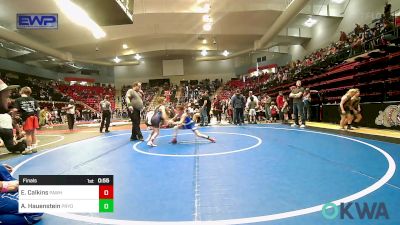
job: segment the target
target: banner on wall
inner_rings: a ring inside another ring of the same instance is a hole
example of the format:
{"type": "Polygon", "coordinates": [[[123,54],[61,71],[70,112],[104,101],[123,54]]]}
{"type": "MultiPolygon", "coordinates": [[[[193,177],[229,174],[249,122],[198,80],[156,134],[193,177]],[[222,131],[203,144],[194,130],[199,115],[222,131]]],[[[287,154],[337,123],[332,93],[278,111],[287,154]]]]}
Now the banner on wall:
{"type": "Polygon", "coordinates": [[[379,112],[379,114],[376,118],[375,120],[375,124],[379,126],[383,126],[387,128],[399,127],[400,125],[400,105],[390,105],[386,107],[385,110],[379,112]]]}

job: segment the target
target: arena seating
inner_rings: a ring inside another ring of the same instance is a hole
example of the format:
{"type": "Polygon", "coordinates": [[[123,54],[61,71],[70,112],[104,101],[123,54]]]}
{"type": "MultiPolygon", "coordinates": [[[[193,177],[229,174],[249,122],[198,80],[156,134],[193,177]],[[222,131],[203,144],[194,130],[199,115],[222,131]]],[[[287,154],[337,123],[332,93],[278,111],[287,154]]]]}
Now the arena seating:
{"type": "MultiPolygon", "coordinates": [[[[350,88],[359,88],[364,101],[391,101],[400,100],[397,86],[400,82],[398,75],[400,68],[398,64],[400,61],[400,51],[395,53],[390,53],[378,58],[370,58],[360,62],[347,63],[332,68],[326,72],[318,75],[310,76],[302,80],[304,86],[319,91],[320,95],[324,97],[324,103],[331,103],[339,101],[342,95],[350,88]]],[[[254,89],[257,95],[267,94],[271,96],[277,96],[279,91],[283,91],[286,96],[290,92],[289,88],[295,85],[295,78],[289,82],[274,86],[267,86],[267,88],[262,88],[263,84],[254,89]]],[[[238,81],[227,83],[231,90],[235,88],[246,87],[245,83],[238,85],[238,81]]],[[[225,98],[231,96],[232,92],[226,91],[220,98],[225,98]]]]}
{"type": "Polygon", "coordinates": [[[112,109],[115,109],[115,89],[111,87],[88,86],[75,85],[69,86],[71,85],[58,85],[57,88],[59,91],[65,94],[76,101],[81,101],[88,105],[96,110],[99,110],[99,103],[103,98],[106,94],[110,96],[110,102],[112,106],[112,109]]]}

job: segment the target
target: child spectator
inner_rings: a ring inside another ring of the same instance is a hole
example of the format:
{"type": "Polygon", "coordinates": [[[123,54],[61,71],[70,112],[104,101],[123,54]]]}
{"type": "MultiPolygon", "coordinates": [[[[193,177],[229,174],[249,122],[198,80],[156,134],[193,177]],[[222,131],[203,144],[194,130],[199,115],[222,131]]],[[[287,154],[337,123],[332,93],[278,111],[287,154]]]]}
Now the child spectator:
{"type": "Polygon", "coordinates": [[[270,108],[271,116],[271,122],[276,123],[278,116],[279,110],[274,101],[272,101],[271,104],[270,108]]]}
{"type": "Polygon", "coordinates": [[[285,98],[287,97],[283,97],[283,105],[281,109],[280,110],[281,113],[283,114],[282,123],[286,124],[287,122],[288,124],[289,114],[288,116],[289,110],[289,106],[288,99],[285,98]]]}
{"type": "Polygon", "coordinates": [[[256,110],[257,104],[253,96],[252,97],[251,95],[250,100],[247,104],[247,107],[249,111],[249,123],[251,124],[253,124],[251,123],[256,124],[256,117],[255,119],[256,114],[256,110]]]}
{"type": "Polygon", "coordinates": [[[24,122],[23,125],[23,129],[26,133],[27,149],[23,152],[27,154],[32,153],[36,153],[37,141],[35,131],[39,128],[39,124],[38,120],[37,113],[40,109],[38,104],[36,100],[30,96],[32,92],[31,87],[23,87],[20,92],[21,97],[15,100],[15,108],[21,113],[21,117],[24,122]]]}

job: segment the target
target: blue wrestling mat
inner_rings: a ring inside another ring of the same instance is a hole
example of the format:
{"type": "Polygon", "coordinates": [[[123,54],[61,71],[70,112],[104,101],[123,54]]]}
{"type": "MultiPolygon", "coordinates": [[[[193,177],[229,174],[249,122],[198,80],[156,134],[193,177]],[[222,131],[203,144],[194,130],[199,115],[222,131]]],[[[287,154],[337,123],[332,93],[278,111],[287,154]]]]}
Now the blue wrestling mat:
{"type": "Polygon", "coordinates": [[[107,174],[114,175],[114,213],[92,214],[45,214],[39,225],[69,224],[190,224],[237,224],[310,225],[335,224],[357,225],[372,224],[400,224],[400,176],[396,169],[396,164],[400,162],[400,146],[395,144],[319,132],[306,129],[295,129],[279,125],[248,125],[237,127],[214,127],[200,128],[200,131],[217,139],[217,143],[213,143],[197,138],[188,130],[180,131],[177,145],[170,144],[172,130],[162,130],[154,148],[148,147],[145,142],[129,142],[130,131],[113,132],[102,136],[70,144],[29,156],[23,156],[2,162],[16,166],[15,176],[21,174],[49,174],[58,175],[107,174]],[[334,213],[334,208],[327,209],[328,216],[321,213],[323,205],[331,202],[336,204],[352,202],[348,210],[353,219],[346,214],[341,219],[342,211],[333,219],[326,219],[334,213]],[[360,218],[356,205],[373,207],[376,202],[372,219],[360,218]],[[383,204],[386,210],[381,209],[383,204]]]}

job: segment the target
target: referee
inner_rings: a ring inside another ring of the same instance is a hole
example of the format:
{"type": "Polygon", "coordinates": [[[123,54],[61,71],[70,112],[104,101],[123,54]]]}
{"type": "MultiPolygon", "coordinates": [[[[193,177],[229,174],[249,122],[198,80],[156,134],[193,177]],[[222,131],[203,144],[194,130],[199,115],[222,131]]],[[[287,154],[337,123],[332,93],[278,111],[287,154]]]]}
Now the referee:
{"type": "Polygon", "coordinates": [[[100,112],[102,113],[102,117],[100,129],[100,133],[104,132],[103,131],[104,124],[105,122],[105,132],[107,133],[111,132],[109,130],[110,121],[111,117],[111,105],[109,101],[109,96],[107,95],[105,95],[104,100],[100,102],[100,112]]]}
{"type": "Polygon", "coordinates": [[[140,119],[141,121],[140,113],[143,108],[144,108],[142,99],[144,95],[142,90],[141,89],[141,83],[137,82],[133,83],[132,88],[128,90],[125,97],[128,108],[128,113],[131,119],[132,123],[132,133],[130,139],[132,141],[137,141],[135,140],[143,141],[143,136],[140,129],[140,119]]]}

